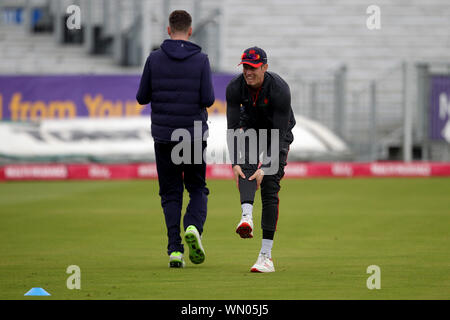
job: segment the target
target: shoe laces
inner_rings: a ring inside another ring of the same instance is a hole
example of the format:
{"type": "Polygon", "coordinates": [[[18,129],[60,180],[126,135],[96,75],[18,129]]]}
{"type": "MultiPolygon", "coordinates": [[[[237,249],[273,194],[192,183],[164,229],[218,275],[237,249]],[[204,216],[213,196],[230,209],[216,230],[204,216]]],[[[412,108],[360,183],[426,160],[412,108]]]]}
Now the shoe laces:
{"type": "Polygon", "coordinates": [[[267,260],[265,259],[269,260],[270,259],[268,255],[265,253],[260,253],[258,257],[258,262],[256,263],[261,264],[262,264],[267,260]]]}
{"type": "Polygon", "coordinates": [[[258,263],[262,264],[263,263],[267,260],[270,260],[270,258],[268,254],[266,253],[260,253],[258,259],[258,263]]]}

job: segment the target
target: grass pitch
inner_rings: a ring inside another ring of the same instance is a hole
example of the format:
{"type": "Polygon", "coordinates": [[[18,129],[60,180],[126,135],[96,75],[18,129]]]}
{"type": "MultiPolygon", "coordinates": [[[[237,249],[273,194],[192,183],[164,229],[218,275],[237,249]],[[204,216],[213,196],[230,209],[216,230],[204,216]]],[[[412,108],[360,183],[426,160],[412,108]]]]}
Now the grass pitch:
{"type": "MultiPolygon", "coordinates": [[[[31,287],[42,287],[52,295],[41,299],[318,299],[450,299],[450,194],[450,179],[431,178],[373,179],[335,179],[283,180],[280,195],[280,213],[273,251],[276,272],[272,274],[253,274],[248,271],[257,258],[261,243],[260,217],[261,212],[259,191],[254,209],[255,239],[240,239],[234,231],[241,215],[238,193],[234,181],[207,181],[210,191],[208,216],[202,238],[207,256],[204,264],[194,266],[187,257],[185,269],[168,269],[166,232],[156,181],[22,182],[0,183],[0,299],[38,299],[23,296],[31,287]],[[381,267],[381,290],[370,290],[366,287],[367,269],[371,264],[381,267]],[[81,290],[69,290],[66,286],[68,265],[78,265],[81,270],[81,290]]],[[[188,198],[186,194],[184,204],[186,208],[188,198]]]]}

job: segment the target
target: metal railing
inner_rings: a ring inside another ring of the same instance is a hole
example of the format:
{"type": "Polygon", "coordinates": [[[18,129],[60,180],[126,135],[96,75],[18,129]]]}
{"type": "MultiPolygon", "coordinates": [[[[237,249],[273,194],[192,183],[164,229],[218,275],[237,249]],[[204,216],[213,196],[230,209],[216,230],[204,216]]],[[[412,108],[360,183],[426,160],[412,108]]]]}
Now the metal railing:
{"type": "Polygon", "coordinates": [[[346,136],[346,127],[347,123],[346,114],[346,76],[347,70],[345,66],[341,66],[336,70],[323,75],[318,79],[294,76],[287,79],[290,84],[291,90],[291,103],[294,112],[321,123],[328,128],[332,130],[339,136],[345,140],[346,136]]]}
{"type": "Polygon", "coordinates": [[[387,72],[383,77],[370,81],[366,88],[351,93],[353,97],[348,115],[349,121],[353,126],[353,133],[349,135],[349,142],[361,160],[402,160],[406,162],[417,160],[450,161],[450,144],[431,141],[429,136],[430,98],[430,77],[437,72],[429,70],[440,64],[444,67],[439,74],[450,75],[450,64],[442,63],[420,63],[404,61],[398,64],[387,72]]]}
{"type": "Polygon", "coordinates": [[[403,134],[402,128],[403,120],[404,96],[403,77],[404,75],[403,64],[399,64],[389,70],[381,77],[373,80],[366,84],[363,88],[350,93],[350,102],[347,116],[349,125],[348,130],[348,141],[357,156],[357,160],[362,161],[373,161],[381,159],[387,159],[389,156],[387,148],[392,144],[398,144],[403,134]]]}
{"type": "MultiPolygon", "coordinates": [[[[353,90],[347,79],[345,66],[338,68],[332,75],[316,80],[292,79],[292,104],[295,112],[317,121],[331,129],[349,145],[356,161],[401,160],[407,162],[415,160],[450,161],[450,142],[430,140],[430,77],[437,74],[450,76],[450,63],[420,63],[403,61],[398,63],[388,70],[380,77],[367,82],[364,86],[353,90]]],[[[450,94],[448,99],[450,104],[450,94]]]]}

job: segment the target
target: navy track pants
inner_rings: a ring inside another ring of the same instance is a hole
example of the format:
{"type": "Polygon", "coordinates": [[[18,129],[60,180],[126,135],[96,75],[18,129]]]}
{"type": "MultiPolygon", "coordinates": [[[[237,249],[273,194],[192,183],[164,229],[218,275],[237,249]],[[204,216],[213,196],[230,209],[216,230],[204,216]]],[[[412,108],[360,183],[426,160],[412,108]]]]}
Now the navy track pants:
{"type": "MultiPolygon", "coordinates": [[[[190,200],[183,218],[184,231],[190,225],[194,225],[198,230],[201,235],[207,214],[207,203],[209,191],[206,185],[206,163],[202,160],[202,164],[194,164],[194,144],[191,144],[191,164],[173,164],[171,157],[172,149],[178,143],[166,143],[154,142],[155,153],[159,185],[159,193],[167,227],[168,243],[167,251],[169,255],[174,251],[184,252],[184,248],[180,236],[180,228],[183,200],[184,187],[189,193],[190,200]]],[[[202,141],[202,152],[206,147],[206,142],[202,141]]]]}

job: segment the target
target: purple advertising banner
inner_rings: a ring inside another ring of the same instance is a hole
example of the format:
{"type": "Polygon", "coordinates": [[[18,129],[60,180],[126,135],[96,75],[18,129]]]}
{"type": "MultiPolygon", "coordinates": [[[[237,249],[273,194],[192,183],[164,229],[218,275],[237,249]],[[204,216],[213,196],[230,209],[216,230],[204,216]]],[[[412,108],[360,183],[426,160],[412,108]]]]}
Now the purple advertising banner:
{"type": "MultiPolygon", "coordinates": [[[[138,104],[135,98],[141,75],[50,75],[48,76],[0,76],[0,120],[25,121],[45,118],[56,119],[60,118],[93,117],[97,118],[108,117],[122,117],[146,115],[150,115],[150,106],[142,106],[138,104]]],[[[214,104],[208,111],[212,113],[225,113],[226,107],[225,91],[228,83],[235,75],[218,73],[213,75],[213,81],[216,100],[214,104]]]]}
{"type": "Polygon", "coordinates": [[[430,138],[434,140],[445,140],[450,143],[450,76],[436,76],[431,76],[430,113],[430,126],[429,124],[430,132],[430,138]]]}

